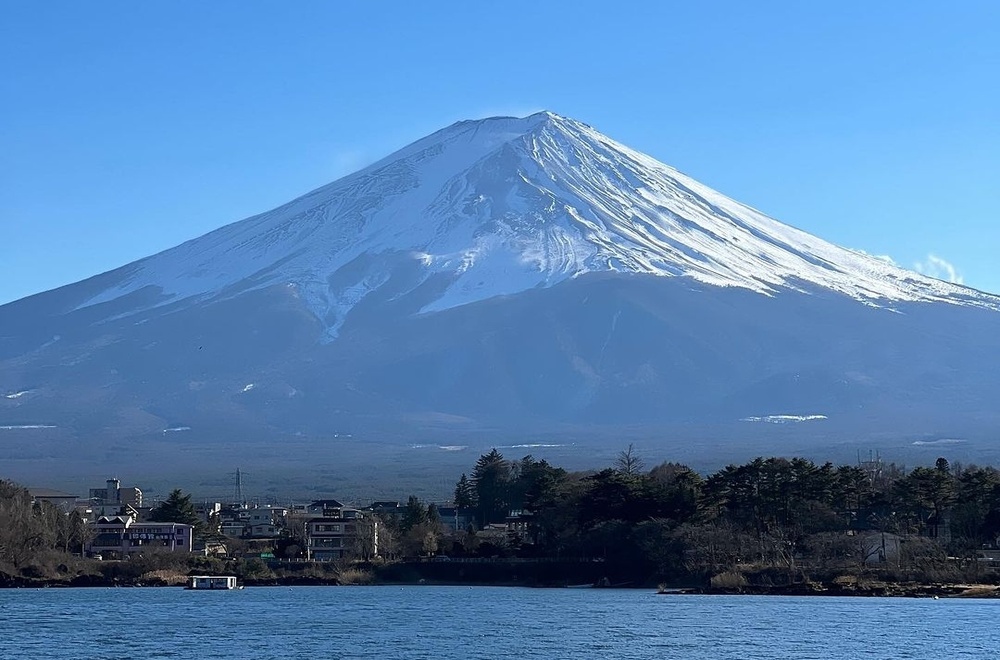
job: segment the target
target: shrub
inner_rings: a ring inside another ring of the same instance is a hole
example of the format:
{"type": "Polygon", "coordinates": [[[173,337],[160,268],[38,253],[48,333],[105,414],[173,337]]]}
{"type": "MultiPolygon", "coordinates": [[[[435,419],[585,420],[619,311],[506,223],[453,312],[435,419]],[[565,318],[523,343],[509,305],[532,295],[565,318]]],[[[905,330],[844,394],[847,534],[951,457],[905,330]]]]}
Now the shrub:
{"type": "Polygon", "coordinates": [[[711,587],[717,589],[740,590],[748,585],[748,581],[741,572],[730,570],[716,575],[711,578],[710,583],[711,587]]]}
{"type": "Polygon", "coordinates": [[[373,575],[366,571],[354,568],[341,570],[338,576],[338,583],[342,585],[363,585],[370,584],[373,579],[373,575]]]}

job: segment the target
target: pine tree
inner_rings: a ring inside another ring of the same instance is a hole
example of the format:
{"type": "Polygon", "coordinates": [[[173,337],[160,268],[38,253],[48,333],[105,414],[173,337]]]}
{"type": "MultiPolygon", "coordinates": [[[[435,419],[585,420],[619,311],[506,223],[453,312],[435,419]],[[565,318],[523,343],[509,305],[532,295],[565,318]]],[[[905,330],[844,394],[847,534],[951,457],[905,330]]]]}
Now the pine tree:
{"type": "Polygon", "coordinates": [[[475,507],[475,490],[472,483],[468,480],[467,475],[463,473],[456,485],[454,495],[454,502],[457,509],[464,510],[470,509],[475,507]]]}
{"type": "Polygon", "coordinates": [[[190,495],[184,495],[180,489],[174,489],[167,498],[151,511],[149,519],[154,522],[171,522],[192,525],[196,535],[200,535],[204,527],[203,523],[196,512],[190,495]]]}
{"type": "Polygon", "coordinates": [[[442,522],[439,510],[436,504],[430,503],[427,507],[425,516],[426,522],[433,526],[440,526],[442,522]]]}
{"type": "Polygon", "coordinates": [[[405,532],[427,521],[427,509],[416,496],[411,495],[402,513],[400,528],[405,532]]]}
{"type": "Polygon", "coordinates": [[[629,477],[638,476],[645,467],[644,462],[635,451],[633,444],[630,443],[626,450],[619,452],[616,461],[616,470],[620,473],[629,477]]]}
{"type": "Polygon", "coordinates": [[[478,460],[473,472],[472,483],[474,488],[478,522],[481,528],[491,523],[503,521],[508,513],[508,491],[510,484],[511,466],[495,448],[488,454],[482,455],[478,460]]]}

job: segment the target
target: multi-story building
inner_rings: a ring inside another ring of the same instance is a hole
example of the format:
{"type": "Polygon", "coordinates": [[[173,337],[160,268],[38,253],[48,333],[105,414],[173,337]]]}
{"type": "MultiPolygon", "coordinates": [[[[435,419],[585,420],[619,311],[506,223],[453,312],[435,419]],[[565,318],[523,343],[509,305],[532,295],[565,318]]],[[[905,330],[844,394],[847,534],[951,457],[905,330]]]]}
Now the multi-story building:
{"type": "Polygon", "coordinates": [[[94,536],[86,548],[89,553],[106,557],[123,558],[128,555],[144,552],[158,551],[177,552],[191,552],[193,541],[193,527],[187,524],[168,522],[138,522],[130,516],[100,517],[92,526],[94,536]]]}
{"type": "Polygon", "coordinates": [[[141,489],[134,487],[122,488],[118,479],[107,479],[105,488],[89,489],[90,506],[96,518],[127,514],[138,518],[138,512],[143,506],[141,489]]]}
{"type": "Polygon", "coordinates": [[[305,522],[305,528],[308,558],[318,561],[324,561],[347,558],[370,559],[378,555],[378,546],[379,524],[377,518],[368,512],[341,506],[337,508],[324,508],[324,516],[308,518],[305,522]]]}
{"type": "Polygon", "coordinates": [[[341,510],[345,508],[341,502],[333,499],[325,499],[321,500],[316,500],[305,506],[305,514],[312,516],[335,516],[339,515],[341,510]]]}

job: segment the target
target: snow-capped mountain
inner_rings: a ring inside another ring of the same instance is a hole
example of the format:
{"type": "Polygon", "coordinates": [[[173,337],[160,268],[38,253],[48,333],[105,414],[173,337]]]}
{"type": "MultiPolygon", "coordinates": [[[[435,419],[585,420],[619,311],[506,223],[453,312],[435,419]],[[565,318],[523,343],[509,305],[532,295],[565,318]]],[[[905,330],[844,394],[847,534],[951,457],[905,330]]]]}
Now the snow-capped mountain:
{"type": "Polygon", "coordinates": [[[335,331],[356,303],[387,282],[391,269],[414,261],[413,289],[435,274],[446,274],[453,280],[423,311],[435,311],[554,284],[588,273],[607,272],[683,276],[716,286],[735,286],[771,296],[782,288],[803,291],[825,288],[880,307],[900,301],[936,301],[998,308],[999,299],[911,272],[865,254],[844,249],[783,224],[714,191],[662,163],[622,145],[582,123],[544,111],[525,118],[506,117],[460,122],[425,138],[368,167],[269,212],[238,222],[129,266],[121,281],[83,304],[103,303],[150,286],[162,291],[161,305],[181,298],[228,295],[278,284],[294,286],[314,313],[335,331]],[[334,276],[363,256],[376,257],[344,277],[334,276]]]}
{"type": "Polygon", "coordinates": [[[632,440],[654,457],[707,462],[770,452],[812,453],[874,448],[918,452],[941,442],[973,459],[991,454],[1000,423],[1000,297],[905,271],[882,259],[836,246],[767,217],[572,119],[540,113],[456,123],[352,174],[270,211],[93,278],[0,307],[0,434],[9,459],[26,470],[135,470],[138,464],[209,470],[236,454],[260,473],[398,461],[406,465],[469,461],[461,448],[555,446],[583,468],[632,440]],[[180,446],[196,454],[195,465],[175,455],[180,446]]]}

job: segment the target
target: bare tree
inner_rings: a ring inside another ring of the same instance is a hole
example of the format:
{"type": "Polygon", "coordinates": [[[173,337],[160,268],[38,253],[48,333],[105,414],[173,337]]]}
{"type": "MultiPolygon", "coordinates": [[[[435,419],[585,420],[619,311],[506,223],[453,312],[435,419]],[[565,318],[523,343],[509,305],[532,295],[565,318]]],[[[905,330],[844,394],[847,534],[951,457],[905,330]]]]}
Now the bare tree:
{"type": "Polygon", "coordinates": [[[628,476],[636,476],[641,473],[645,466],[644,462],[637,454],[631,442],[625,450],[619,453],[615,463],[616,470],[622,474],[628,476]]]}

